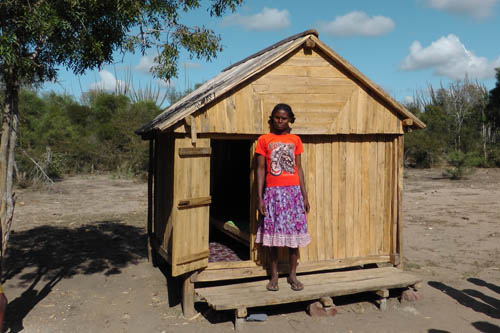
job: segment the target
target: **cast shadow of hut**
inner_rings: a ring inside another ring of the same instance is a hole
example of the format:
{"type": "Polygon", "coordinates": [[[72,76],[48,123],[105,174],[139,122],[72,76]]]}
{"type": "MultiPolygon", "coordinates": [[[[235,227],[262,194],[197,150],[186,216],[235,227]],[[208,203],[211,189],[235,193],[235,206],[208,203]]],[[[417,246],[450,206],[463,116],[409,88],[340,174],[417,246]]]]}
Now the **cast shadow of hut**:
{"type": "Polygon", "coordinates": [[[97,273],[103,273],[107,275],[120,274],[122,269],[131,264],[136,264],[142,259],[147,257],[146,240],[146,231],[142,228],[124,224],[119,220],[107,220],[72,228],[46,225],[18,232],[12,232],[9,241],[2,279],[2,283],[16,278],[19,287],[26,287],[25,291],[16,299],[10,300],[7,309],[4,326],[4,331],[17,332],[23,330],[23,320],[34,307],[48,295],[59,281],[80,274],[87,275],[97,273]]]}

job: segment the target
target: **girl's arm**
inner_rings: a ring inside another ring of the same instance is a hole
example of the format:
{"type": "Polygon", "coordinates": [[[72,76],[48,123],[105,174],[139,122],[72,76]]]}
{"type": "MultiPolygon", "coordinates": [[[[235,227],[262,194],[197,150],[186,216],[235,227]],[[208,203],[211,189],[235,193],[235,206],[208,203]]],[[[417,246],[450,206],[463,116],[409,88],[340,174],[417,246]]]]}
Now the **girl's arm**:
{"type": "Polygon", "coordinates": [[[309,213],[310,208],[310,204],[309,203],[306,189],[305,184],[303,170],[301,164],[301,155],[299,154],[300,155],[296,155],[296,163],[299,179],[300,187],[304,201],[304,207],[306,211],[306,213],[309,213]]]}
{"type": "Polygon", "coordinates": [[[265,179],[266,167],[266,163],[265,156],[258,154],[257,155],[257,177],[258,199],[258,207],[259,211],[262,215],[266,215],[265,202],[264,204],[263,196],[265,179]]]}

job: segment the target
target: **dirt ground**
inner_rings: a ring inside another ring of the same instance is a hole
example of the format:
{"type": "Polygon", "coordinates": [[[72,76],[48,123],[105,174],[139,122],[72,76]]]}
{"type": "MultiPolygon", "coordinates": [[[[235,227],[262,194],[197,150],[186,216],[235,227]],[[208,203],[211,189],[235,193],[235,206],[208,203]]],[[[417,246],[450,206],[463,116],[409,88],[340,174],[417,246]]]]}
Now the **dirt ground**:
{"type": "MultiPolygon", "coordinates": [[[[202,304],[197,304],[200,315],[189,321],[183,318],[179,302],[178,285],[147,261],[145,226],[147,202],[147,187],[145,183],[102,176],[79,176],[65,179],[49,189],[18,189],[16,214],[2,281],[9,303],[4,330],[11,332],[233,332],[232,314],[228,312],[214,312],[202,304]]],[[[422,299],[412,303],[398,301],[397,294],[389,299],[387,312],[378,311],[371,293],[333,299],[340,310],[334,318],[311,318],[304,312],[307,302],[250,310],[269,314],[267,322],[248,323],[244,332],[306,332],[500,332],[500,169],[478,170],[466,180],[452,181],[441,177],[441,170],[405,170],[404,219],[404,251],[405,269],[423,277],[422,299]]]]}

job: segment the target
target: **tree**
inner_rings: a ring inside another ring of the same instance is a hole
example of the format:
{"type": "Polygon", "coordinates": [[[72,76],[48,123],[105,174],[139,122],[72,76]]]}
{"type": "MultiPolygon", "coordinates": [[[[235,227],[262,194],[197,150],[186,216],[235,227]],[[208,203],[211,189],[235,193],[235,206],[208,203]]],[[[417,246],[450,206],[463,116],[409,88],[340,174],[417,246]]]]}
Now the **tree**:
{"type": "Polygon", "coordinates": [[[489,92],[489,102],[485,110],[485,116],[489,126],[490,126],[490,133],[492,143],[496,143],[496,140],[499,139],[497,135],[500,135],[500,68],[496,68],[496,84],[494,88],[489,92]]]}
{"type": "MultiPolygon", "coordinates": [[[[0,78],[4,100],[2,108],[2,133],[0,143],[0,225],[2,230],[1,247],[3,256],[5,250],[14,210],[14,198],[12,194],[14,151],[16,146],[19,111],[19,92],[22,85],[34,85],[50,80],[56,79],[58,69],[62,66],[80,75],[89,69],[98,68],[113,61],[117,53],[134,52],[138,48],[143,55],[150,48],[157,48],[159,53],[155,60],[160,64],[152,69],[155,76],[167,80],[177,75],[177,64],[180,50],[185,49],[190,56],[210,60],[221,50],[220,37],[205,27],[187,26],[180,23],[182,13],[201,7],[200,0],[108,0],[104,1],[88,0],[0,0],[0,78]]],[[[244,0],[209,0],[209,15],[219,17],[228,9],[234,10],[244,0]]]]}
{"type": "Polygon", "coordinates": [[[493,149],[489,153],[488,157],[491,165],[500,166],[500,147],[497,145],[500,140],[500,68],[496,68],[496,84],[494,88],[489,92],[489,102],[485,110],[484,115],[486,119],[486,133],[488,138],[488,142],[493,149]]]}

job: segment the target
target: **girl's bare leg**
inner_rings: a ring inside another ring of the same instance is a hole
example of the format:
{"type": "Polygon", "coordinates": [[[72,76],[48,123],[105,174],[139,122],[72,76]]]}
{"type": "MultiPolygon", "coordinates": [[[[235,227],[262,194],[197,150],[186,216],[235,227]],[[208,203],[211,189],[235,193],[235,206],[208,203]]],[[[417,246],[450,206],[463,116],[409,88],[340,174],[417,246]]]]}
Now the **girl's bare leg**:
{"type": "Polygon", "coordinates": [[[301,289],[303,288],[303,284],[299,281],[298,280],[296,275],[296,271],[298,263],[298,248],[289,248],[289,253],[290,271],[288,281],[289,279],[289,283],[293,284],[296,289],[301,289]]]}
{"type": "Polygon", "coordinates": [[[289,248],[289,254],[290,270],[290,274],[289,275],[291,280],[296,281],[296,273],[298,258],[298,249],[296,248],[289,248]]]}
{"type": "Polygon", "coordinates": [[[277,247],[271,247],[269,248],[270,254],[270,268],[271,274],[270,285],[274,287],[276,286],[277,288],[278,284],[278,251],[277,247]]]}

